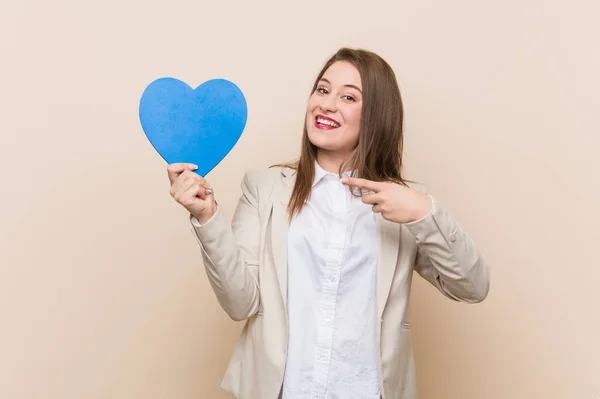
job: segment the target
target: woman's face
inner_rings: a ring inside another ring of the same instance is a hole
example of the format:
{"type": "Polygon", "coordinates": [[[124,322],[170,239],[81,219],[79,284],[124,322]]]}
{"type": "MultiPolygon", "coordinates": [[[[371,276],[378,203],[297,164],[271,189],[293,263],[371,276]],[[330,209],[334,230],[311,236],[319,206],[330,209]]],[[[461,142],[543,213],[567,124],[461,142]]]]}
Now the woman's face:
{"type": "Polygon", "coordinates": [[[331,65],[317,84],[317,88],[308,101],[306,121],[308,138],[312,144],[320,149],[342,155],[350,154],[358,144],[360,129],[362,102],[362,87],[360,75],[357,69],[350,62],[338,61],[331,65]]]}

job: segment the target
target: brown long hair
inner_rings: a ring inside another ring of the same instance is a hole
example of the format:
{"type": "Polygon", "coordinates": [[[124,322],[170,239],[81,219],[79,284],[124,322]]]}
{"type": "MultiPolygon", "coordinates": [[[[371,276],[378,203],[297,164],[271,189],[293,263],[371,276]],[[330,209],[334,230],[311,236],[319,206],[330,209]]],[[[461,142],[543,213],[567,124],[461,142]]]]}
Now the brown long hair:
{"type": "MultiPolygon", "coordinates": [[[[406,181],[402,176],[403,126],[403,105],[399,88],[394,71],[386,61],[378,55],[368,50],[360,49],[341,48],[325,63],[314,82],[311,94],[316,90],[319,81],[330,66],[337,61],[345,61],[351,63],[358,70],[362,82],[363,104],[362,108],[359,141],[350,158],[339,169],[340,176],[347,166],[353,167],[353,176],[375,181],[392,181],[406,186],[406,181]]],[[[315,173],[314,165],[318,148],[308,140],[306,119],[304,125],[300,158],[295,162],[273,166],[285,166],[296,169],[296,179],[288,206],[288,211],[290,219],[301,210],[305,202],[309,198],[315,173]]]]}

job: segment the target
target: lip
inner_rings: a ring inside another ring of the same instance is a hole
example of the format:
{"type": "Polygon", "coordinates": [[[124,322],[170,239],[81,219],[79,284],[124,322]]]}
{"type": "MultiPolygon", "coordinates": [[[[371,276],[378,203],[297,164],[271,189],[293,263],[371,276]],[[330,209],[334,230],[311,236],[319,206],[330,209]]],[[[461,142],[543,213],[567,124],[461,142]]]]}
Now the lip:
{"type": "Polygon", "coordinates": [[[338,128],[336,127],[326,125],[322,125],[317,122],[318,119],[322,119],[330,121],[335,123],[339,126],[342,126],[339,122],[334,119],[321,114],[317,114],[319,115],[316,115],[314,124],[316,128],[326,130],[330,130],[338,128]]]}

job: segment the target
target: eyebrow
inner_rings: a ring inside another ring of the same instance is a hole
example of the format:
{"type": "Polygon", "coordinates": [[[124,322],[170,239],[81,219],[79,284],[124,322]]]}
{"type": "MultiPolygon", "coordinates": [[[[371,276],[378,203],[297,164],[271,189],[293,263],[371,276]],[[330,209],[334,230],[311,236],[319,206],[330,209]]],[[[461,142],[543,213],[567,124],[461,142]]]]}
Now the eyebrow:
{"type": "MultiPolygon", "coordinates": [[[[362,94],[362,90],[358,87],[356,85],[348,84],[347,84],[343,86],[345,87],[354,88],[362,94]]],[[[324,78],[319,79],[329,84],[331,84],[331,83],[328,79],[324,78]]]]}

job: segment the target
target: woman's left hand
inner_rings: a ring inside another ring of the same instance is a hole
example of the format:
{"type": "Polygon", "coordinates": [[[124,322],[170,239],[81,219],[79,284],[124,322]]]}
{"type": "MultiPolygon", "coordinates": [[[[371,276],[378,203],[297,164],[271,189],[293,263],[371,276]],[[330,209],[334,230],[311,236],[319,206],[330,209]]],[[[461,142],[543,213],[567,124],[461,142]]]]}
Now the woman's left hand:
{"type": "Polygon", "coordinates": [[[387,220],[398,223],[409,223],[420,219],[426,216],[430,211],[432,206],[432,202],[430,197],[414,189],[391,182],[378,182],[357,178],[342,178],[342,183],[351,187],[355,187],[370,191],[362,196],[362,201],[366,204],[372,204],[374,213],[380,213],[387,220]]]}

